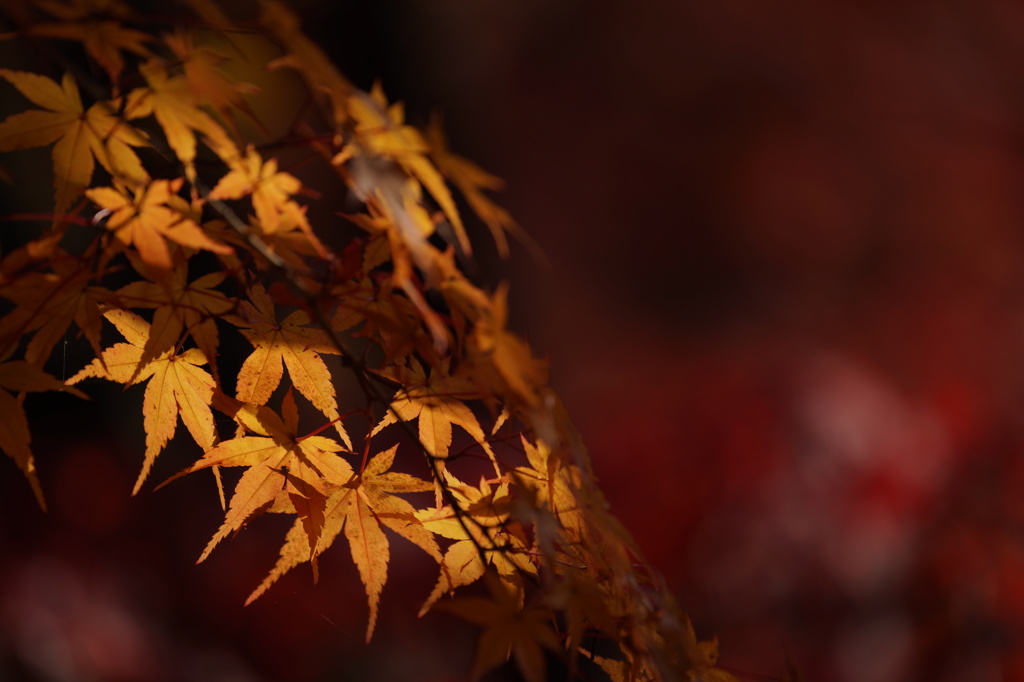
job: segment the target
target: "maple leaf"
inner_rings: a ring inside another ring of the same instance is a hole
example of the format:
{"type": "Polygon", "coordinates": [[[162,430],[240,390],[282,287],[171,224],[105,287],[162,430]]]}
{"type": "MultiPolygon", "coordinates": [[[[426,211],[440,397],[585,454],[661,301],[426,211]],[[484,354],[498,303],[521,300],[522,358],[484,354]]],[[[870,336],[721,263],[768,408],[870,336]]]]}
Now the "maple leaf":
{"type": "Polygon", "coordinates": [[[489,305],[482,312],[469,339],[470,360],[474,378],[478,386],[494,387],[517,407],[536,409],[541,405],[541,390],[547,383],[546,365],[534,358],[527,343],[506,329],[507,315],[507,287],[502,286],[494,294],[489,305]]]}
{"type": "Polygon", "coordinates": [[[49,356],[54,346],[64,337],[72,321],[76,323],[98,356],[101,352],[100,338],[101,326],[100,305],[106,301],[109,292],[101,287],[89,286],[96,280],[96,274],[88,264],[84,264],[59,249],[54,249],[50,263],[54,272],[29,272],[20,274],[4,285],[0,286],[0,294],[17,304],[16,308],[0,320],[0,340],[19,337],[24,334],[35,332],[25,351],[25,360],[41,366],[49,356]]]}
{"type": "Polygon", "coordinates": [[[22,360],[9,360],[12,349],[0,356],[0,448],[12,458],[25,475],[41,508],[45,509],[45,502],[37,477],[35,461],[30,448],[30,433],[22,402],[23,393],[31,391],[64,391],[82,398],[87,398],[81,391],[71,388],[61,381],[30,363],[22,360]],[[16,397],[11,392],[22,394],[16,397]]]}
{"type": "Polygon", "coordinates": [[[300,310],[291,313],[278,323],[273,301],[261,285],[257,284],[249,291],[251,301],[241,301],[237,315],[227,318],[256,348],[244,362],[239,372],[236,391],[239,400],[264,405],[282,380],[284,367],[287,367],[293,386],[330,420],[335,420],[335,427],[346,446],[351,448],[351,442],[339,418],[335,391],[330,373],[320,353],[338,354],[338,350],[330,344],[322,330],[306,326],[310,321],[308,314],[300,310]]]}
{"type": "Polygon", "coordinates": [[[508,257],[509,251],[505,231],[524,243],[539,263],[546,263],[546,259],[541,249],[529,235],[511,216],[508,211],[494,203],[481,190],[502,190],[505,184],[502,179],[487,172],[474,163],[450,151],[438,117],[434,118],[425,133],[431,156],[440,172],[458,188],[475,214],[486,224],[495,242],[501,257],[508,257]]]}
{"type": "Polygon", "coordinates": [[[153,36],[140,31],[124,27],[120,22],[107,19],[88,19],[74,23],[60,22],[37,23],[26,30],[29,35],[81,41],[86,52],[90,56],[105,70],[116,89],[119,77],[124,67],[124,60],[120,53],[122,49],[143,57],[152,56],[143,43],[156,41],[153,36]]]}
{"type": "Polygon", "coordinates": [[[179,178],[174,180],[156,180],[139,186],[133,191],[123,186],[93,188],[86,191],[88,198],[111,214],[104,224],[124,246],[134,246],[143,262],[153,271],[152,275],[165,284],[172,281],[174,266],[167,240],[190,248],[207,250],[221,254],[233,254],[232,248],[211,238],[189,217],[170,205],[184,181],[179,178]]]}
{"type": "MultiPolygon", "coordinates": [[[[234,309],[235,303],[221,292],[213,289],[225,280],[227,273],[217,272],[202,276],[191,282],[187,281],[188,261],[180,256],[168,286],[160,283],[141,281],[132,282],[116,292],[116,296],[131,307],[156,308],[148,340],[141,361],[146,362],[177,346],[181,339],[182,332],[186,330],[207,358],[216,358],[219,344],[219,334],[215,320],[234,309]]],[[[210,364],[215,377],[217,376],[216,364],[210,364]]]]}
{"type": "Polygon", "coordinates": [[[386,237],[393,268],[391,279],[410,299],[431,332],[437,354],[442,354],[447,347],[448,333],[446,325],[427,303],[413,276],[413,263],[423,272],[428,287],[437,285],[442,282],[441,253],[427,240],[434,231],[434,223],[420,201],[421,187],[390,161],[382,165],[371,158],[357,156],[353,159],[351,171],[354,194],[367,203],[370,213],[369,217],[359,217],[353,221],[371,231],[376,231],[386,237]]]}
{"type": "Polygon", "coordinates": [[[237,255],[220,257],[226,271],[240,271],[250,264],[243,265],[239,255],[246,259],[255,258],[261,266],[265,260],[275,265],[282,261],[298,275],[310,271],[308,258],[319,255],[299,226],[295,226],[287,215],[283,215],[277,232],[270,234],[264,233],[262,225],[250,214],[248,224],[236,223],[217,218],[202,223],[203,227],[212,238],[234,247],[237,255]]]}
{"type": "MultiPolygon", "coordinates": [[[[448,374],[448,359],[434,367],[429,380],[421,364],[414,358],[409,372],[400,377],[394,376],[403,386],[391,401],[388,411],[370,434],[375,435],[385,427],[398,421],[407,422],[417,418],[419,440],[429,455],[439,460],[438,465],[443,467],[443,459],[448,456],[452,440],[452,425],[458,425],[471,435],[489,456],[496,474],[500,476],[500,471],[494,454],[476,417],[464,401],[477,399],[481,396],[470,378],[460,373],[448,374]]],[[[440,504],[440,481],[437,493],[440,504]]]]}
{"type": "Polygon", "coordinates": [[[290,198],[302,188],[299,180],[290,174],[278,171],[276,158],[265,161],[250,145],[245,156],[229,162],[230,172],[223,176],[210,193],[211,199],[238,199],[244,196],[250,196],[263,234],[274,234],[297,225],[321,256],[326,257],[327,251],[315,236],[303,209],[290,198]]]}
{"type": "Polygon", "coordinates": [[[530,466],[513,468],[512,475],[519,486],[533,494],[534,507],[540,509],[546,506],[554,515],[558,521],[558,528],[548,528],[540,521],[541,526],[538,530],[538,541],[546,540],[550,537],[568,532],[577,538],[582,534],[585,522],[579,503],[576,491],[582,484],[582,478],[578,469],[571,465],[563,465],[552,454],[550,447],[542,441],[535,446],[520,434],[521,441],[530,466]]]}
{"type": "Polygon", "coordinates": [[[563,574],[560,581],[546,590],[545,600],[548,605],[558,610],[565,625],[566,647],[570,655],[570,668],[575,671],[577,662],[574,656],[583,640],[588,625],[612,637],[618,636],[621,618],[614,618],[608,610],[606,587],[584,571],[563,574]]]}
{"type": "Polygon", "coordinates": [[[456,512],[449,505],[438,509],[417,510],[416,517],[426,529],[440,536],[455,540],[447,549],[443,558],[439,579],[430,595],[419,611],[421,617],[446,593],[451,593],[458,587],[471,584],[484,575],[488,566],[493,566],[502,580],[511,589],[521,590],[521,572],[535,574],[537,570],[527,553],[525,541],[505,529],[510,515],[510,498],[508,481],[502,481],[495,489],[484,479],[478,487],[466,485],[444,470],[442,476],[460,511],[456,512]]]}
{"type": "Polygon", "coordinates": [[[214,385],[213,377],[200,367],[208,361],[200,349],[191,349],[178,353],[172,349],[164,352],[150,362],[140,362],[150,334],[150,324],[130,311],[112,309],[103,314],[129,342],[114,344],[69,380],[68,384],[75,384],[89,377],[98,377],[128,385],[136,384],[148,380],[143,401],[144,426],[146,433],[146,449],[143,467],[133,489],[133,495],[138,492],[158,454],[175,433],[179,416],[194,439],[205,450],[211,448],[215,439],[214,421],[210,407],[214,385]]]}
{"type": "Polygon", "coordinates": [[[199,107],[199,103],[185,76],[169,76],[165,67],[157,60],[150,60],[139,67],[139,71],[147,79],[148,87],[135,89],[128,94],[125,109],[126,116],[131,120],[153,115],[164,131],[169,145],[183,165],[190,181],[196,178],[194,164],[197,146],[196,132],[203,135],[208,145],[219,157],[227,162],[238,157],[237,147],[221,126],[210,116],[199,107]]]}
{"type": "MultiPolygon", "coordinates": [[[[718,645],[717,638],[698,642],[689,618],[683,616],[683,624],[682,631],[677,633],[680,637],[675,651],[682,654],[683,660],[676,663],[684,669],[686,679],[696,682],[738,682],[737,678],[730,673],[717,667],[718,655],[718,645]]],[[[612,682],[651,682],[662,679],[662,675],[653,664],[649,655],[641,655],[627,647],[622,647],[622,660],[597,655],[580,647],[579,651],[598,664],[609,677],[612,682]]]]}
{"type": "Polygon", "coordinates": [[[182,62],[185,78],[198,104],[211,106],[215,110],[232,126],[232,130],[237,133],[237,127],[232,116],[232,109],[242,111],[251,121],[258,122],[256,115],[243,96],[258,93],[259,89],[255,85],[234,81],[218,66],[228,60],[228,57],[207,46],[197,45],[193,33],[179,29],[173,34],[164,36],[164,41],[182,62]]]}
{"type": "Polygon", "coordinates": [[[476,656],[473,667],[473,678],[478,679],[487,671],[500,665],[513,656],[520,672],[528,682],[543,682],[547,676],[543,648],[559,653],[561,647],[558,637],[550,625],[551,615],[547,609],[540,607],[522,608],[518,596],[493,574],[489,574],[486,584],[491,598],[463,598],[444,604],[444,610],[485,628],[479,639],[476,656]]]}
{"type": "Polygon", "coordinates": [[[418,546],[440,562],[442,557],[433,534],[417,522],[415,510],[410,503],[394,495],[398,493],[424,492],[433,488],[432,484],[411,475],[390,471],[398,445],[375,455],[361,474],[351,473],[347,480],[337,482],[325,503],[323,529],[315,544],[298,521],[289,533],[277,563],[265,580],[248,598],[247,604],[259,597],[282,575],[292,568],[322,553],[344,531],[353,558],[367,593],[370,613],[366,639],[370,641],[376,623],[381,592],[386,581],[390,550],[389,542],[382,529],[386,527],[418,546]]]}
{"type": "Polygon", "coordinates": [[[65,235],[69,222],[60,221],[44,232],[42,236],[27,243],[3,255],[0,259],[0,286],[11,284],[14,278],[54,257],[61,241],[65,235]]]}
{"type": "MultiPolygon", "coordinates": [[[[711,640],[701,641],[697,643],[699,654],[693,662],[695,677],[703,682],[738,682],[735,676],[728,672],[717,667],[719,653],[718,640],[715,638],[711,640]]],[[[692,632],[692,625],[687,618],[687,626],[692,632]]]]}
{"type": "Polygon", "coordinates": [[[365,326],[353,335],[377,339],[384,351],[386,364],[393,365],[417,346],[417,342],[422,338],[420,323],[414,306],[409,299],[393,291],[390,287],[377,285],[368,276],[336,284],[329,293],[339,301],[339,306],[331,321],[331,328],[338,332],[343,332],[365,322],[365,326]]]}
{"type": "Polygon", "coordinates": [[[257,239],[262,240],[268,250],[299,272],[305,272],[309,270],[307,258],[321,256],[323,247],[320,242],[312,243],[305,230],[288,214],[282,214],[276,230],[270,233],[266,233],[261,222],[253,216],[248,226],[248,234],[241,235],[233,228],[225,226],[224,231],[227,240],[236,241],[247,249],[251,249],[253,244],[257,239]]]}
{"type": "Polygon", "coordinates": [[[177,476],[215,466],[229,467],[240,466],[248,467],[239,480],[230,500],[224,522],[206,546],[198,561],[202,562],[223,539],[277,502],[277,509],[298,514],[308,545],[315,545],[324,521],[327,483],[349,480],[353,472],[347,462],[335,453],[344,450],[343,446],[332,439],[317,435],[297,437],[298,413],[290,390],[283,401],[283,419],[267,407],[228,401],[235,406],[232,415],[248,429],[259,435],[242,435],[223,442],[208,450],[201,459],[177,476]]]}
{"type": "Polygon", "coordinates": [[[65,74],[60,85],[47,77],[31,73],[0,69],[0,75],[13,85],[28,99],[42,108],[12,115],[0,124],[0,151],[9,151],[47,145],[56,142],[52,152],[55,192],[54,213],[59,216],[65,213],[75,198],[90,184],[96,160],[115,178],[133,182],[143,182],[148,177],[132,147],[148,145],[140,134],[112,113],[117,107],[112,103],[99,101],[84,111],[77,85],[70,74],[65,74]]]}
{"type": "Polygon", "coordinates": [[[404,124],[404,107],[400,102],[389,106],[379,82],[374,84],[370,93],[356,92],[349,97],[347,109],[355,122],[355,132],[358,142],[358,149],[343,150],[332,162],[339,164],[352,155],[368,154],[395,161],[422,184],[438,204],[452,225],[460,247],[467,255],[471,253],[471,245],[449,189],[443,178],[426,155],[430,148],[423,136],[417,129],[404,124]]]}

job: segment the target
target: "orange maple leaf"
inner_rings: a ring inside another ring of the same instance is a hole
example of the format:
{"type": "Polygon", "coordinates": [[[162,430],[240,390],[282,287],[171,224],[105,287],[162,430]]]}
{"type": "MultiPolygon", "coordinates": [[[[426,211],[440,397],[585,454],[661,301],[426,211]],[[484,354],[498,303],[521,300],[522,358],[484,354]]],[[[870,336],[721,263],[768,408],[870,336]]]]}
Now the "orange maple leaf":
{"type": "Polygon", "coordinates": [[[229,162],[230,170],[210,192],[210,199],[237,199],[250,195],[262,233],[270,235],[291,229],[293,225],[299,227],[320,255],[326,257],[327,251],[315,236],[303,210],[291,197],[302,188],[298,179],[287,173],[278,171],[277,160],[272,158],[266,161],[250,146],[245,156],[229,162]]]}
{"type": "Polygon", "coordinates": [[[455,541],[446,550],[441,566],[441,574],[432,592],[420,610],[419,615],[424,615],[446,593],[451,594],[455,588],[471,584],[484,575],[488,565],[493,566],[509,589],[522,589],[521,572],[535,574],[537,569],[527,553],[527,548],[522,539],[504,529],[509,518],[511,500],[508,481],[502,481],[495,489],[484,479],[477,488],[463,483],[444,470],[445,485],[462,511],[458,513],[449,506],[433,509],[417,510],[416,517],[428,531],[455,541]]]}
{"type": "Polygon", "coordinates": [[[45,509],[45,501],[38,481],[35,462],[30,447],[30,433],[20,394],[17,398],[9,392],[21,394],[31,391],[64,391],[85,399],[87,397],[78,390],[68,387],[65,383],[26,361],[18,360],[8,360],[13,348],[0,357],[0,448],[12,458],[27,478],[41,508],[45,509]]]}
{"type": "Polygon", "coordinates": [[[381,592],[386,581],[390,550],[389,542],[382,528],[387,527],[418,546],[440,562],[442,558],[440,550],[432,534],[416,521],[413,505],[394,494],[429,491],[433,487],[431,483],[410,475],[390,471],[398,446],[376,454],[361,474],[352,473],[343,481],[334,480],[333,490],[326,499],[323,528],[313,548],[305,530],[299,522],[289,532],[277,563],[265,580],[250,596],[246,603],[250,603],[264,593],[279,577],[292,568],[321,554],[343,530],[367,593],[370,612],[366,640],[370,640],[376,623],[381,592]]]}
{"type": "Polygon", "coordinates": [[[344,450],[343,446],[332,439],[317,435],[296,437],[298,415],[293,396],[289,390],[283,402],[283,419],[267,407],[228,401],[233,407],[233,416],[256,436],[242,435],[221,443],[206,452],[203,457],[178,476],[213,466],[248,466],[235,488],[223,523],[205,548],[198,561],[202,562],[225,537],[276,503],[277,510],[298,514],[308,551],[315,545],[324,525],[327,483],[349,480],[353,471],[344,459],[334,453],[344,450]]]}
{"type": "MultiPolygon", "coordinates": [[[[471,435],[487,454],[491,461],[496,475],[501,475],[495,456],[477,419],[465,401],[477,399],[481,397],[470,378],[462,373],[448,374],[448,360],[443,361],[433,368],[429,379],[420,363],[413,357],[410,370],[400,377],[402,388],[391,401],[388,411],[370,434],[375,435],[385,427],[398,421],[407,422],[417,418],[419,440],[428,454],[438,460],[438,464],[442,469],[452,442],[452,425],[458,425],[471,435]]],[[[437,493],[440,502],[440,481],[437,493]]]]}
{"type": "Polygon", "coordinates": [[[338,354],[338,349],[331,345],[322,330],[306,326],[310,321],[308,314],[301,310],[293,312],[280,322],[277,321],[274,303],[261,285],[257,284],[250,291],[250,301],[241,301],[237,316],[227,317],[255,347],[240,369],[237,384],[237,399],[246,402],[264,405],[282,380],[284,367],[287,367],[293,386],[329,419],[336,420],[335,427],[346,446],[351,449],[351,441],[339,418],[335,391],[330,373],[320,353],[338,354]]]}
{"type": "Polygon", "coordinates": [[[339,306],[331,321],[331,328],[338,332],[343,332],[365,322],[364,326],[353,335],[375,338],[384,350],[386,364],[393,364],[399,359],[409,354],[420,338],[420,319],[412,302],[389,287],[378,284],[368,277],[341,282],[331,288],[330,293],[339,302],[339,306]]]}
{"type": "Polygon", "coordinates": [[[0,75],[11,83],[28,99],[42,108],[12,115],[0,124],[0,151],[9,151],[47,145],[56,141],[52,154],[54,171],[55,199],[54,214],[63,215],[73,201],[91,182],[95,159],[116,179],[141,183],[148,177],[132,147],[148,145],[139,133],[113,114],[116,106],[109,102],[96,102],[85,112],[76,83],[69,73],[64,75],[61,85],[42,75],[0,69],[0,75]]]}
{"type": "Polygon", "coordinates": [[[433,220],[422,204],[420,185],[392,163],[386,162],[383,166],[373,162],[373,157],[355,156],[350,167],[355,194],[368,205],[369,216],[349,216],[350,220],[371,232],[385,237],[387,242],[387,257],[393,262],[392,283],[404,291],[431,332],[437,352],[443,354],[448,342],[448,330],[440,316],[430,307],[414,277],[413,266],[418,267],[423,273],[427,288],[441,285],[444,272],[443,254],[428,241],[435,228],[433,220]]]}
{"type": "Polygon", "coordinates": [[[222,254],[233,254],[232,248],[211,238],[186,214],[171,206],[184,180],[180,178],[173,180],[156,180],[139,186],[133,191],[123,186],[93,188],[86,191],[88,198],[111,214],[104,224],[124,246],[134,246],[143,262],[152,269],[154,277],[167,285],[172,281],[174,266],[167,240],[195,249],[203,249],[222,254]]]}
{"type": "MultiPolygon", "coordinates": [[[[682,650],[682,654],[689,663],[688,679],[703,682],[739,682],[736,676],[717,667],[718,657],[718,638],[698,642],[689,618],[684,617],[683,630],[679,639],[676,643],[682,650]]],[[[600,666],[613,682],[651,682],[663,678],[651,665],[650,656],[638,656],[627,647],[622,647],[622,659],[608,658],[583,649],[579,650],[600,666]]],[[[788,676],[780,679],[790,679],[788,676]]]]}
{"type": "Polygon", "coordinates": [[[144,319],[129,311],[114,309],[103,314],[130,343],[118,343],[105,350],[100,358],[95,359],[69,380],[68,384],[75,384],[89,377],[97,377],[129,385],[149,380],[143,399],[144,426],[146,433],[146,449],[143,467],[133,489],[132,495],[137,493],[148,474],[158,454],[175,433],[179,416],[194,439],[205,450],[211,448],[216,437],[212,412],[210,408],[214,385],[213,377],[199,366],[208,362],[200,349],[191,349],[178,353],[173,349],[164,352],[152,361],[142,364],[141,360],[150,334],[150,325],[144,319]]]}

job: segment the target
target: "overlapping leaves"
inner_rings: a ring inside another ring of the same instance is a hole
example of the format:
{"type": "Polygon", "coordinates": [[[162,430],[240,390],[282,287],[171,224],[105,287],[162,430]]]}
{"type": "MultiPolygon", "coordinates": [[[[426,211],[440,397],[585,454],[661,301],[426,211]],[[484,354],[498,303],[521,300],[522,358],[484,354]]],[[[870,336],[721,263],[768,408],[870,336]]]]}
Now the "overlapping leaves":
{"type": "MultiPolygon", "coordinates": [[[[43,504],[24,406],[26,393],[50,389],[83,395],[43,370],[59,340],[77,330],[96,356],[66,383],[103,379],[129,386],[145,383],[141,404],[146,443],[137,492],[183,421],[198,454],[179,476],[208,469],[237,471],[223,521],[199,556],[202,561],[225,539],[266,512],[294,516],[274,568],[248,599],[255,600],[291,569],[309,561],[316,577],[319,557],[343,536],[367,594],[369,639],[375,628],[396,534],[437,562],[438,578],[420,613],[483,578],[489,595],[456,599],[446,609],[484,628],[473,672],[476,676],[512,657],[530,682],[543,680],[546,654],[573,659],[587,633],[596,633],[619,645],[615,656],[590,655],[614,679],[654,679],[669,669],[681,679],[730,679],[638,565],[643,563],[594,486],[583,448],[547,382],[545,365],[508,326],[507,286],[487,293],[466,276],[457,260],[472,248],[452,185],[494,235],[499,251],[507,253],[506,233],[523,236],[517,224],[483,192],[500,187],[501,181],[449,151],[438,127],[424,133],[407,123],[402,105],[388,101],[379,85],[367,94],[352,86],[303,33],[296,17],[280,2],[263,1],[258,20],[282,51],[267,67],[291,69],[308,87],[309,98],[289,131],[278,140],[248,139],[233,113],[240,112],[265,131],[248,99],[257,91],[220,67],[244,51],[216,48],[184,23],[157,33],[120,2],[36,0],[47,16],[2,39],[25,35],[80,41],[105,84],[82,90],[99,100],[86,107],[75,78],[0,69],[0,76],[36,107],[0,121],[0,152],[50,146],[55,188],[53,225],[38,238],[0,259],[0,448],[13,458],[43,504]],[[323,183],[324,196],[348,197],[333,207],[366,235],[341,246],[342,220],[298,202],[305,181],[323,183]],[[234,366],[222,348],[240,341],[253,348],[234,366]],[[293,168],[274,154],[281,146],[307,153],[293,168]],[[300,180],[298,167],[320,161],[320,173],[300,180]],[[113,328],[125,339],[102,348],[113,328]],[[227,415],[218,431],[213,410],[227,415]]],[[[230,35],[232,21],[208,0],[190,0],[199,21],[230,35]]]]}

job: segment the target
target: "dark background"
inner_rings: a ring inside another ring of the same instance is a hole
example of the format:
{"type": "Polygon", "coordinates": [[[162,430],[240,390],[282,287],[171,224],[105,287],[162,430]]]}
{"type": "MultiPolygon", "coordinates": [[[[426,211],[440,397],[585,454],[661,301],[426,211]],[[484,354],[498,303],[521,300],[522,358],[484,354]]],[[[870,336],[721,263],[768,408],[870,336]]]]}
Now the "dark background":
{"type": "MultiPolygon", "coordinates": [[[[308,32],[362,88],[381,78],[389,97],[406,100],[414,122],[440,109],[454,149],[509,180],[501,201],[545,249],[551,268],[539,267],[520,249],[500,264],[476,231],[486,278],[511,280],[514,323],[550,361],[552,378],[589,445],[606,496],[705,636],[720,637],[723,663],[746,680],[780,679],[788,656],[810,680],[1024,680],[1024,508],[1021,504],[1024,342],[1024,8],[1012,1],[869,2],[644,0],[637,2],[426,0],[418,2],[292,3],[308,32]]],[[[428,558],[396,549],[377,636],[364,647],[365,598],[346,551],[336,547],[313,588],[308,571],[295,571],[252,607],[240,604],[272,563],[285,528],[263,518],[197,567],[190,565],[220,521],[212,481],[195,476],[129,499],[142,448],[140,389],[111,388],[88,407],[60,397],[32,416],[34,444],[52,510],[43,517],[12,465],[0,479],[0,680],[455,680],[471,668],[473,632],[450,618],[414,615],[436,576],[428,558]]],[[[168,475],[195,453],[168,454],[161,472],[168,475]]]]}

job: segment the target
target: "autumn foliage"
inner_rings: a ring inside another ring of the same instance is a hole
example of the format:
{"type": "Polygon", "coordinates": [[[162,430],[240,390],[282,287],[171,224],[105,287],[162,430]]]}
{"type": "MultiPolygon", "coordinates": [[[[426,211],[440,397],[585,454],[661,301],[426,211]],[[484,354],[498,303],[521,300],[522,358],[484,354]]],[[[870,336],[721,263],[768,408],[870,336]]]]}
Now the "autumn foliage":
{"type": "Polygon", "coordinates": [[[508,286],[486,291],[465,274],[472,252],[468,214],[485,224],[502,255],[508,251],[507,235],[527,240],[516,223],[484,193],[501,186],[498,179],[448,150],[438,123],[423,131],[406,123],[401,103],[389,103],[381,86],[361,92],[302,34],[298,18],[278,2],[263,2],[254,16],[230,18],[205,0],[191,0],[191,14],[142,18],[116,0],[41,0],[9,40],[78,41],[97,68],[90,73],[58,65],[44,74],[0,68],[0,76],[26,107],[0,123],[0,151],[50,147],[54,182],[53,215],[20,217],[36,231],[28,242],[2,251],[0,281],[0,445],[21,471],[45,508],[34,454],[25,411],[34,391],[63,391],[83,400],[96,380],[144,386],[140,411],[147,438],[134,493],[148,486],[152,466],[171,440],[194,440],[197,457],[179,476],[212,476],[220,490],[225,518],[199,557],[202,561],[223,541],[267,512],[294,518],[276,563],[248,599],[258,599],[283,573],[308,562],[316,580],[319,557],[335,544],[352,555],[368,599],[367,640],[373,635],[394,542],[410,542],[438,562],[437,583],[418,610],[444,609],[482,627],[473,673],[477,677],[512,657],[525,680],[543,680],[549,657],[562,658],[569,670],[621,680],[729,680],[716,666],[716,644],[700,641],[612,515],[594,482],[586,452],[546,378],[545,364],[508,325],[508,286]],[[256,33],[271,39],[279,56],[259,66],[287,72],[303,84],[307,102],[281,139],[266,139],[256,88],[231,76],[230,62],[251,60],[240,37],[256,33]],[[83,337],[95,357],[64,382],[46,371],[56,346],[69,335],[83,337]],[[322,169],[325,186],[306,188],[275,154],[322,169]],[[243,337],[252,348],[244,359],[220,351],[227,335],[243,337]],[[454,447],[456,429],[469,437],[469,447],[454,447]]]}

